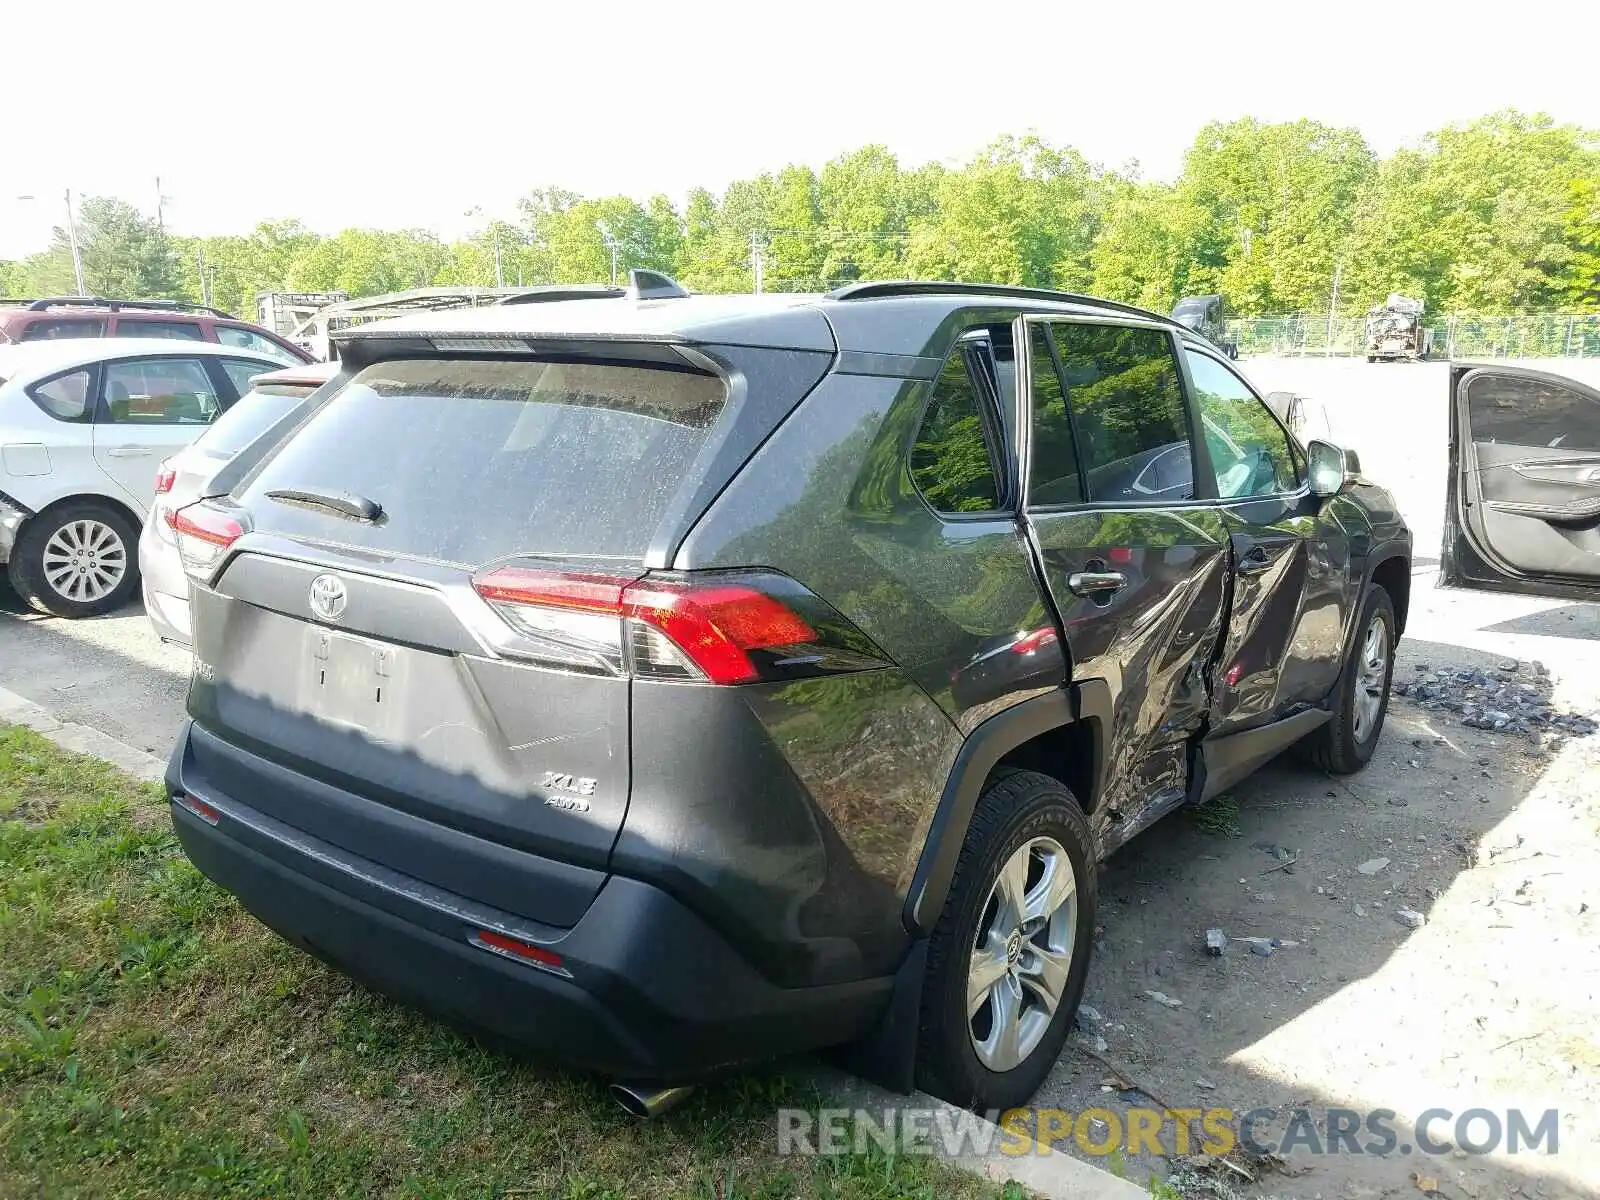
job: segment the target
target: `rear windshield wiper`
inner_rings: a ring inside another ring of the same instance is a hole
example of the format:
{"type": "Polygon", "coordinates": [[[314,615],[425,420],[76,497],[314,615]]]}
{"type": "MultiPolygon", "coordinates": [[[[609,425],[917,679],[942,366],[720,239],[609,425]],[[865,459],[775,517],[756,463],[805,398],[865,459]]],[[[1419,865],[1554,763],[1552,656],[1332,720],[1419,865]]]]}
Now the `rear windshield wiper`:
{"type": "Polygon", "coordinates": [[[269,498],[282,502],[321,508],[352,519],[374,522],[381,518],[384,511],[381,504],[371,499],[350,493],[317,489],[286,488],[273,490],[266,493],[269,498]]]}

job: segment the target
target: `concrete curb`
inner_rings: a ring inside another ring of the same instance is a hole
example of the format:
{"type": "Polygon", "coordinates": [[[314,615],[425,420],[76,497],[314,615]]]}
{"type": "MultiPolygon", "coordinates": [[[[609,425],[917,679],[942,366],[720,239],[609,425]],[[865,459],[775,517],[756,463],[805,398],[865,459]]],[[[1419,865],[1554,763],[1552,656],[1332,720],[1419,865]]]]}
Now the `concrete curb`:
{"type": "MultiPolygon", "coordinates": [[[[1001,1153],[997,1134],[994,1149],[987,1153],[965,1153],[942,1159],[952,1165],[1000,1184],[1012,1179],[1036,1195],[1055,1200],[1149,1200],[1149,1193],[1143,1188],[1077,1158],[1044,1147],[1019,1156],[1001,1153]]],[[[907,1096],[892,1092],[830,1067],[816,1066],[805,1073],[823,1096],[842,1109],[863,1109],[879,1120],[885,1109],[908,1110],[933,1113],[941,1123],[971,1120],[973,1115],[919,1091],[907,1096]]]]}
{"type": "MultiPolygon", "coordinates": [[[[1078,1159],[1048,1149],[1021,1155],[1005,1155],[997,1148],[989,1153],[965,1153],[944,1159],[956,1167],[1000,1184],[1012,1179],[1047,1200],[1149,1200],[1147,1191],[1078,1159]]],[[[166,762],[91,727],[58,719],[41,706],[16,693],[0,687],[0,723],[25,726],[65,749],[99,758],[142,781],[153,782],[163,778],[166,762]]],[[[937,1114],[945,1121],[970,1120],[972,1115],[919,1091],[908,1096],[894,1093],[832,1068],[818,1065],[806,1072],[819,1093],[841,1108],[862,1109],[881,1115],[885,1109],[915,1110],[937,1114]]]]}
{"type": "Polygon", "coordinates": [[[0,687],[0,722],[20,725],[33,730],[64,749],[100,758],[142,781],[150,782],[159,781],[164,775],[166,762],[88,726],[60,720],[39,705],[16,693],[0,687]]]}

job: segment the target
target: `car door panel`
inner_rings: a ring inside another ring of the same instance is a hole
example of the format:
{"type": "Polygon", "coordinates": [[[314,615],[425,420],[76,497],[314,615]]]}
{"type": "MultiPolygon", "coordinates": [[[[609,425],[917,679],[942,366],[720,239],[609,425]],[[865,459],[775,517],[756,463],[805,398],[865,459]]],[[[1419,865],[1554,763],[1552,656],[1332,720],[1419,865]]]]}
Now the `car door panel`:
{"type": "Polygon", "coordinates": [[[1106,789],[1100,804],[1111,824],[1128,824],[1128,834],[1144,823],[1140,809],[1166,793],[1187,788],[1188,743],[1203,724],[1209,703],[1208,671],[1221,631],[1228,562],[1226,530],[1216,512],[1190,508],[1034,513],[1029,518],[1029,532],[1039,550],[1047,585],[1060,611],[1075,683],[1103,680],[1110,692],[1111,728],[1104,731],[1106,789]],[[1103,572],[1121,574],[1126,582],[1112,593],[1075,594],[1071,584],[1074,574],[1103,572]]]}
{"type": "Polygon", "coordinates": [[[1516,368],[1460,366],[1452,370],[1451,463],[1441,578],[1446,585],[1578,598],[1600,598],[1600,391],[1561,376],[1516,368]]]}
{"type": "Polygon", "coordinates": [[[1232,576],[1226,634],[1214,679],[1208,734],[1221,737],[1280,719],[1298,707],[1322,702],[1337,676],[1348,555],[1333,544],[1343,540],[1320,528],[1317,503],[1306,488],[1302,458],[1280,420],[1242,376],[1218,357],[1189,346],[1185,354],[1189,380],[1230,545],[1232,576]]]}
{"type": "Polygon", "coordinates": [[[1277,718],[1298,706],[1322,703],[1337,680],[1350,595],[1350,541],[1339,522],[1307,496],[1269,497],[1223,507],[1235,567],[1227,633],[1214,681],[1211,731],[1220,734],[1277,718]]]}
{"type": "Polygon", "coordinates": [[[219,389],[198,357],[176,356],[157,359],[115,360],[104,364],[100,373],[100,400],[92,437],[95,463],[142,519],[153,499],[155,480],[161,462],[196,439],[217,413],[219,389]]]}
{"type": "Polygon", "coordinates": [[[1215,506],[1194,499],[1193,475],[1135,489],[1154,464],[1168,474],[1183,474],[1195,455],[1174,454],[1171,447],[1192,447],[1191,421],[1182,394],[1176,346],[1170,332],[1138,323],[1027,320],[1026,403],[1021,409],[1028,428],[1025,525],[1061,622],[1075,684],[1107,696],[1102,791],[1096,811],[1103,851],[1114,847],[1188,794],[1193,741],[1203,728],[1210,703],[1210,672],[1221,634],[1229,569],[1228,532],[1215,506]]]}

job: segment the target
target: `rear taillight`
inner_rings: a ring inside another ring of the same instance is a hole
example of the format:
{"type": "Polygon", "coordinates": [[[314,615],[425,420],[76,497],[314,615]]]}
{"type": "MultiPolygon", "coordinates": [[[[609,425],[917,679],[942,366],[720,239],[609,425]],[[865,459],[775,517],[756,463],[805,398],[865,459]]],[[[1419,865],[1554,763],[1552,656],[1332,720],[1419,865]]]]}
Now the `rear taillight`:
{"type": "Polygon", "coordinates": [[[176,534],[179,551],[185,566],[192,574],[207,575],[226,551],[244,532],[244,525],[238,520],[202,502],[167,513],[167,522],[176,534]]]}
{"type": "Polygon", "coordinates": [[[627,577],[506,566],[491,570],[474,579],[474,587],[524,640],[523,655],[557,666],[621,675],[726,684],[797,678],[885,665],[868,640],[823,601],[785,576],[766,571],[627,577]]]}
{"type": "Polygon", "coordinates": [[[158,496],[166,494],[170,492],[175,482],[176,472],[174,468],[170,466],[170,460],[161,462],[155,480],[154,494],[158,496]]]}

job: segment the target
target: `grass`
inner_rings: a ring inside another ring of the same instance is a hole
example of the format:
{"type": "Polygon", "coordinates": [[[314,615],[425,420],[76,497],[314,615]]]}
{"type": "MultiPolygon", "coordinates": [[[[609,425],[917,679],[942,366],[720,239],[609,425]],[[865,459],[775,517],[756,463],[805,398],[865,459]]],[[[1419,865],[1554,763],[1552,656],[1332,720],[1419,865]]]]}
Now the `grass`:
{"type": "Polygon", "coordinates": [[[1202,833],[1215,836],[1239,836],[1241,832],[1239,823],[1240,809],[1237,799],[1230,794],[1222,793],[1190,809],[1190,819],[1202,833]]]}
{"type": "Polygon", "coordinates": [[[163,796],[96,760],[71,754],[24,730],[0,725],[0,1197],[410,1197],[421,1200],[531,1196],[578,1200],[642,1197],[748,1198],[837,1197],[846,1200],[1020,1196],[925,1157],[870,1153],[836,1158],[778,1157],[776,1107],[818,1107],[819,1099],[775,1069],[726,1079],[654,1122],[636,1122],[613,1106],[601,1081],[496,1052],[361,988],[275,938],[188,864],[172,836],[163,796]]]}

